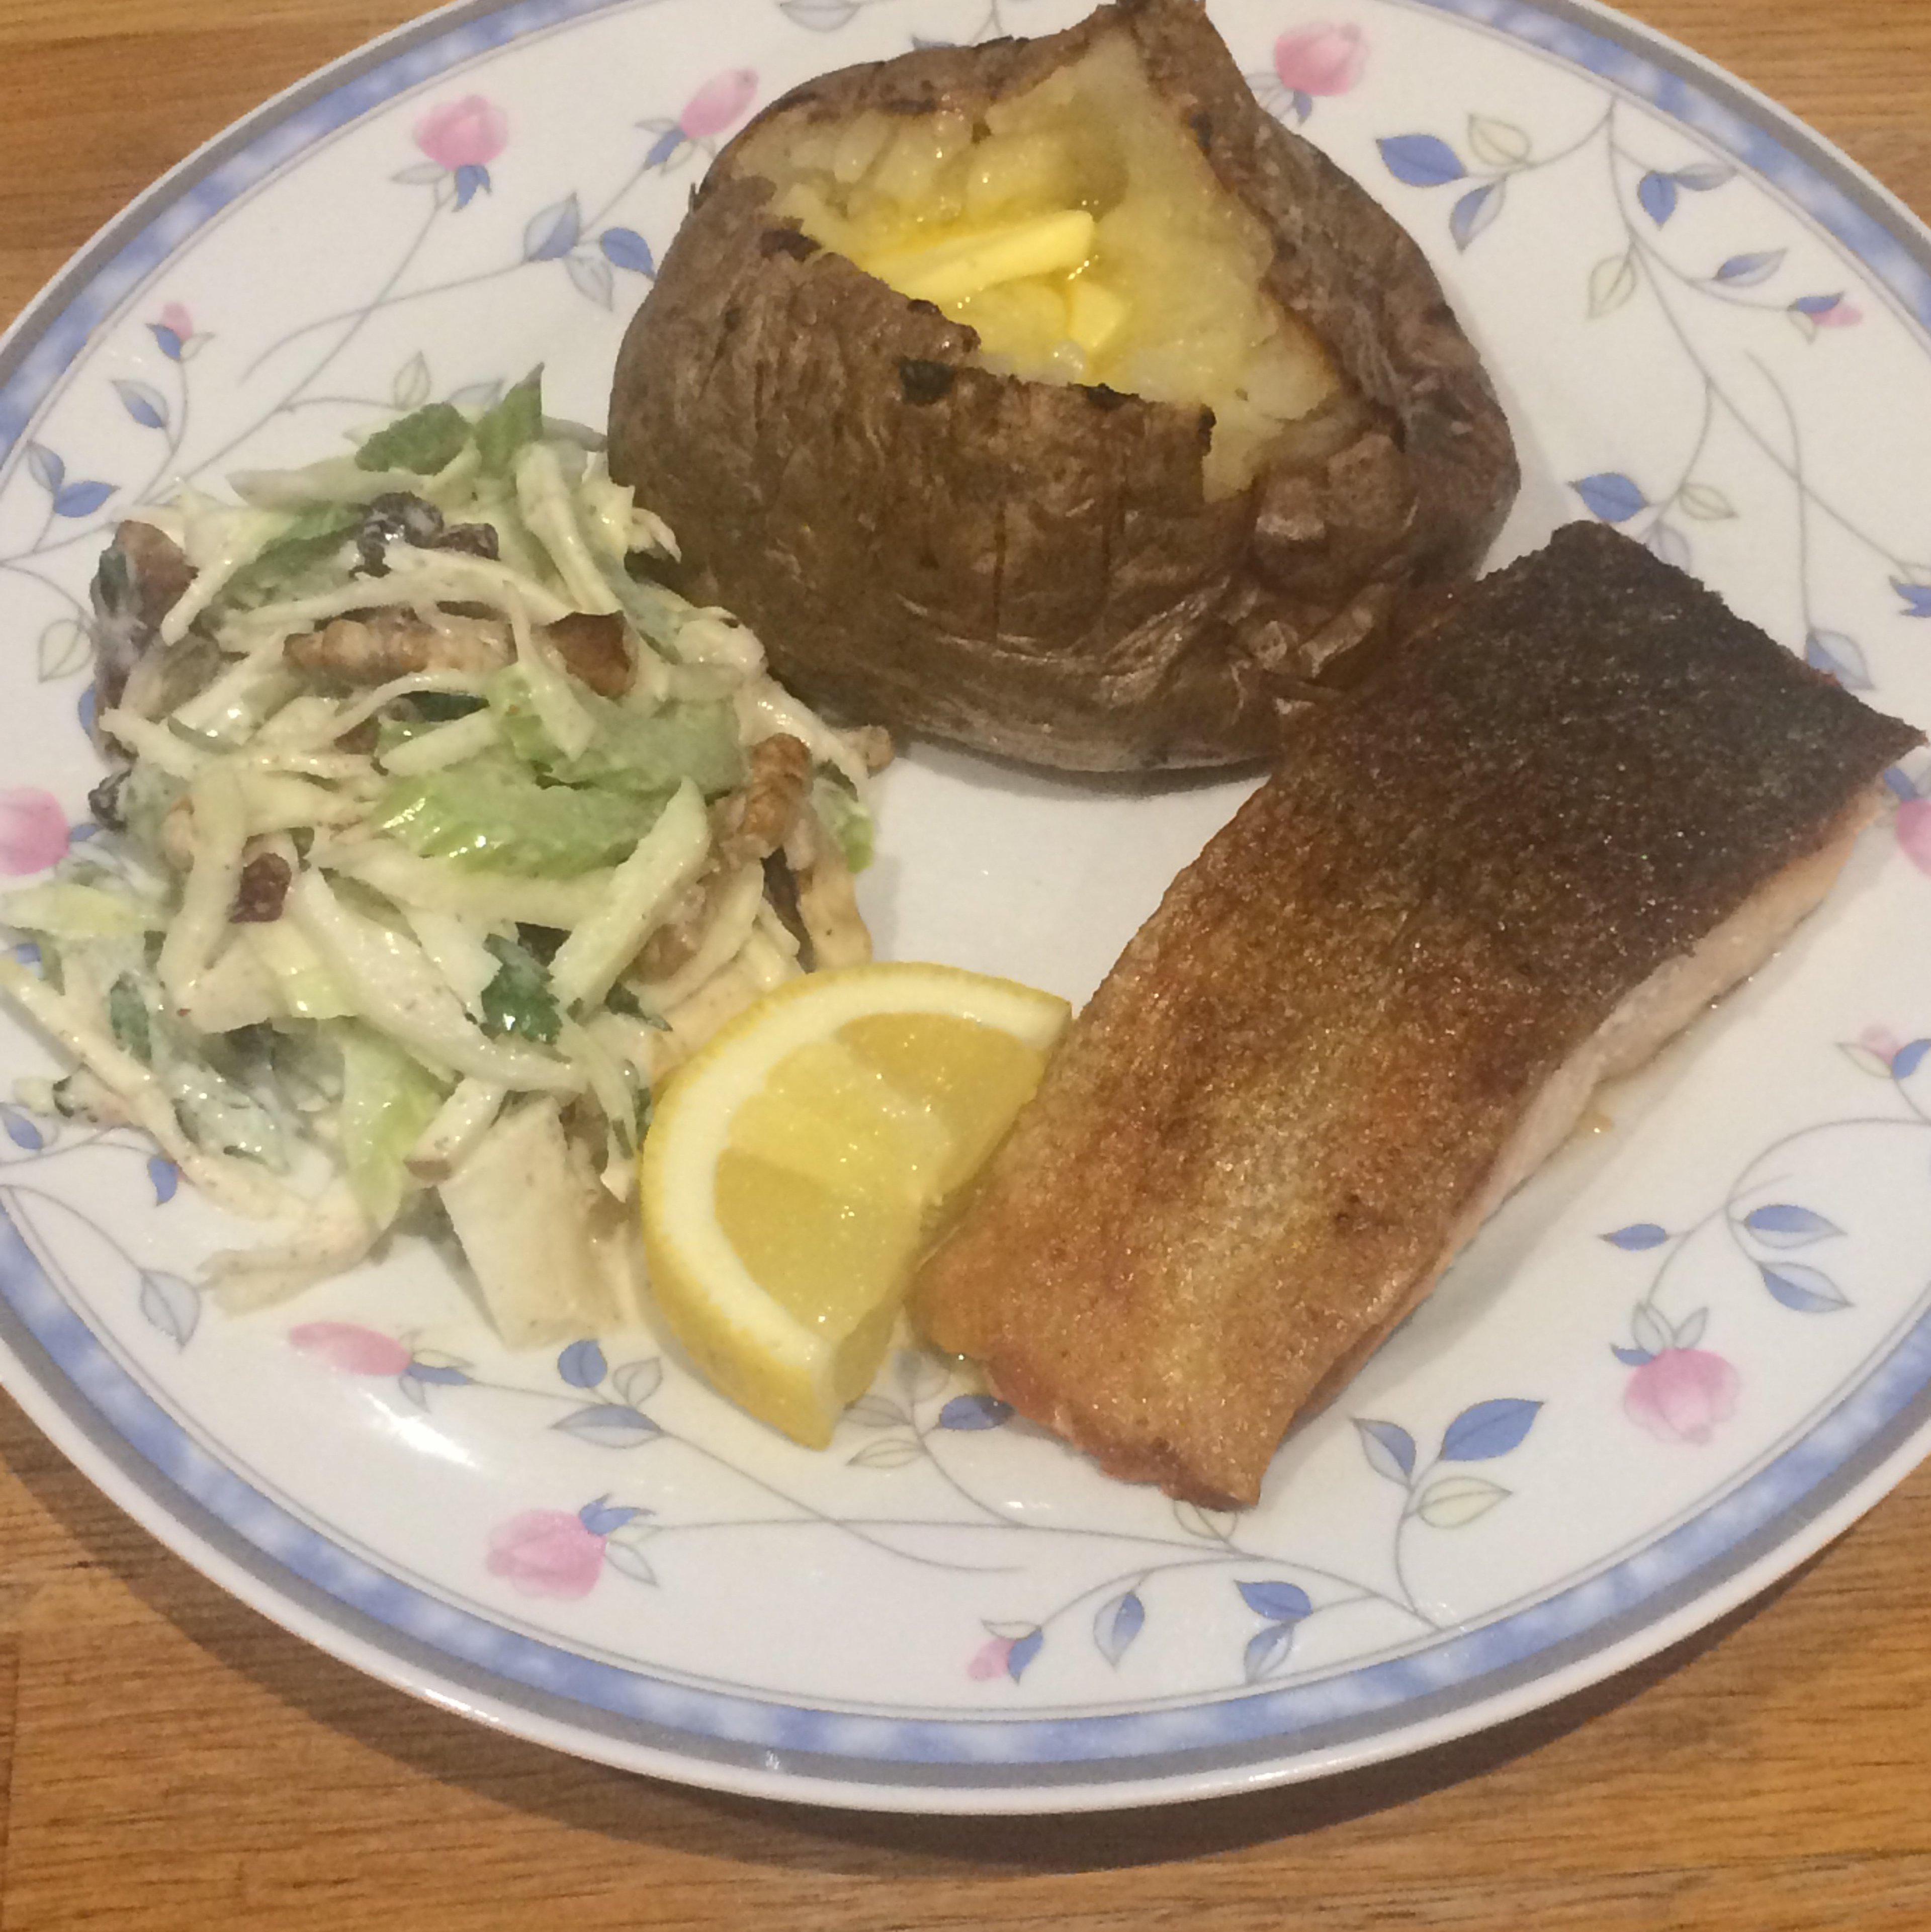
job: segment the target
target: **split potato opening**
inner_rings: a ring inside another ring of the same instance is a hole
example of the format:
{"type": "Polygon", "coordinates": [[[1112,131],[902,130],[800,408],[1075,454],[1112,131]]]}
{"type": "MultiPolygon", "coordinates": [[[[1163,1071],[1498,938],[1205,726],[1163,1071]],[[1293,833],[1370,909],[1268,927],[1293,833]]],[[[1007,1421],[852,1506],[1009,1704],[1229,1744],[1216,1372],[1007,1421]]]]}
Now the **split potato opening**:
{"type": "Polygon", "coordinates": [[[1153,88],[1130,43],[1112,37],[1024,92],[990,103],[976,120],[955,110],[907,117],[870,108],[841,120],[772,124],[748,144],[742,165],[775,184],[772,212],[909,298],[928,301],[977,333],[983,367],[1031,381],[1101,386],[1147,400],[1211,410],[1215,420],[1204,480],[1210,498],[1234,494],[1253,481],[1270,441],[1335,392],[1339,379],[1315,333],[1264,290],[1275,245],[1263,221],[1220,184],[1201,151],[1201,140],[1153,88]]]}

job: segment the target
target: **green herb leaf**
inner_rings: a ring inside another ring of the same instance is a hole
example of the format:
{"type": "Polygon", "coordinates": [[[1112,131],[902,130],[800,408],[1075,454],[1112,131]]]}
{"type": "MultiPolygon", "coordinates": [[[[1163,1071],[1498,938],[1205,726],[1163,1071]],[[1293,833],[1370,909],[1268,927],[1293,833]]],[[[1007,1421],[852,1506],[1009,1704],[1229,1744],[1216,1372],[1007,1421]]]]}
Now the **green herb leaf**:
{"type": "Polygon", "coordinates": [[[117,1046],[145,1065],[151,1062],[152,1053],[150,1012],[138,985],[131,976],[124,975],[115,981],[108,994],[107,1009],[111,1032],[117,1046]]]}
{"type": "Polygon", "coordinates": [[[477,422],[474,432],[484,474],[505,477],[511,472],[520,451],[541,436],[543,428],[541,392],[541,365],[514,386],[477,422]]]}
{"type": "Polygon", "coordinates": [[[555,1043],[562,1018],[544,968],[523,945],[506,938],[492,936],[485,941],[486,947],[500,962],[498,971],[481,994],[482,1024],[486,1031],[496,1035],[513,1035],[547,1044],[555,1043]]]}
{"type": "Polygon", "coordinates": [[[304,574],[331,558],[359,524],[362,512],[360,506],[331,503],[315,505],[298,513],[289,528],[236,573],[221,590],[220,602],[234,608],[250,608],[280,596],[304,574]]]}
{"type": "Polygon", "coordinates": [[[357,466],[370,472],[397,470],[428,477],[442,470],[459,454],[472,435],[471,424],[460,410],[448,403],[436,403],[425,406],[365,439],[355,453],[357,466]]]}

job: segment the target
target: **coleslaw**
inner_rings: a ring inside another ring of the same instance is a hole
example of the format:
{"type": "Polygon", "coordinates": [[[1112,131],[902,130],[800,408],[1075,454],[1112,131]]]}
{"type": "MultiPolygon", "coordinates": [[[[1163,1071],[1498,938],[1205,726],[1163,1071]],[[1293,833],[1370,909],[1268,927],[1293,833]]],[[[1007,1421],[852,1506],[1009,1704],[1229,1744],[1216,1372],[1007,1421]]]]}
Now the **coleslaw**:
{"type": "Polygon", "coordinates": [[[882,731],[835,730],[771,679],[758,639],[725,611],[694,606],[652,578],[651,564],[676,555],[673,533],[607,475],[597,435],[543,416],[538,370],[484,412],[431,404],[307,468],[235,476],[231,502],[191,490],[121,525],[94,584],[97,740],[115,767],[89,800],[103,833],[0,908],[39,960],[0,958],[0,988],[76,1063],[66,1078],[22,1083],[25,1106],[144,1130],[207,1196],[239,1214],[289,1222],[283,1239],[214,1258],[210,1284],[231,1308],[263,1305],[354,1265],[394,1228],[453,1229],[496,1328],[517,1346],[617,1326],[640,1313],[634,1160],[658,1084],[728,1018],[798,972],[870,957],[852,879],[871,857],[870,776],[892,755],[882,731]]]}

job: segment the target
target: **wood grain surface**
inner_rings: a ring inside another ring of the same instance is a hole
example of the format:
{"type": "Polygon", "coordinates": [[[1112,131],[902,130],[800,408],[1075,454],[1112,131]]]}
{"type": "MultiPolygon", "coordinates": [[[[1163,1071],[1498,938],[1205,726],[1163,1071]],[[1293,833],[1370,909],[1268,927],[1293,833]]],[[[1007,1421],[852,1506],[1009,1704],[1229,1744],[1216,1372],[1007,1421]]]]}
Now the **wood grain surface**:
{"type": "MultiPolygon", "coordinates": [[[[1327,1783],[1161,1812],[1016,1823],[871,1819],[703,1796],[578,1762],[463,1724],[357,1676],[228,1599],[100,1498],[12,1408],[0,1408],[0,1932],[393,1928],[772,1928],[783,1932],[889,1932],[1052,1925],[1060,1932],[1409,1928],[1810,1932],[1931,1928],[1931,1476],[1923,1471],[1828,1552],[1752,1607],[1666,1656],[1570,1702],[1422,1759],[1327,1783]]],[[[373,0],[0,0],[0,316],[14,314],[92,231],[167,166],[271,93],[418,10],[373,0]]],[[[1645,0],[1634,11],[1789,106],[1931,216],[1931,3],[1909,0],[1645,0]]]]}

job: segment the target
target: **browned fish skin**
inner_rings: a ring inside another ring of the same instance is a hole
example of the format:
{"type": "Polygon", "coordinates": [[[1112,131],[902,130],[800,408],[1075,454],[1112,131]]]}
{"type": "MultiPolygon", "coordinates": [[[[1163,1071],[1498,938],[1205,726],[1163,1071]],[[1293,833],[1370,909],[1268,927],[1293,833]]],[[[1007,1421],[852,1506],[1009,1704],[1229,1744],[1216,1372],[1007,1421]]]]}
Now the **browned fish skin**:
{"type": "Polygon", "coordinates": [[[1120,1474],[1207,1504],[1251,1504],[1283,1430],[1329,1373],[1398,1317],[1431,1276],[1537,1091],[1633,990],[1828,837],[1879,773],[1921,739],[1843,692],[1635,543],[1597,524],[1570,526],[1541,554],[1469,590],[1385,677],[1294,729],[1282,769],[1177,880],[1073,1028],[966,1216],[921,1272],[916,1314],[938,1346],[981,1359],[997,1393],[1120,1474]]]}

